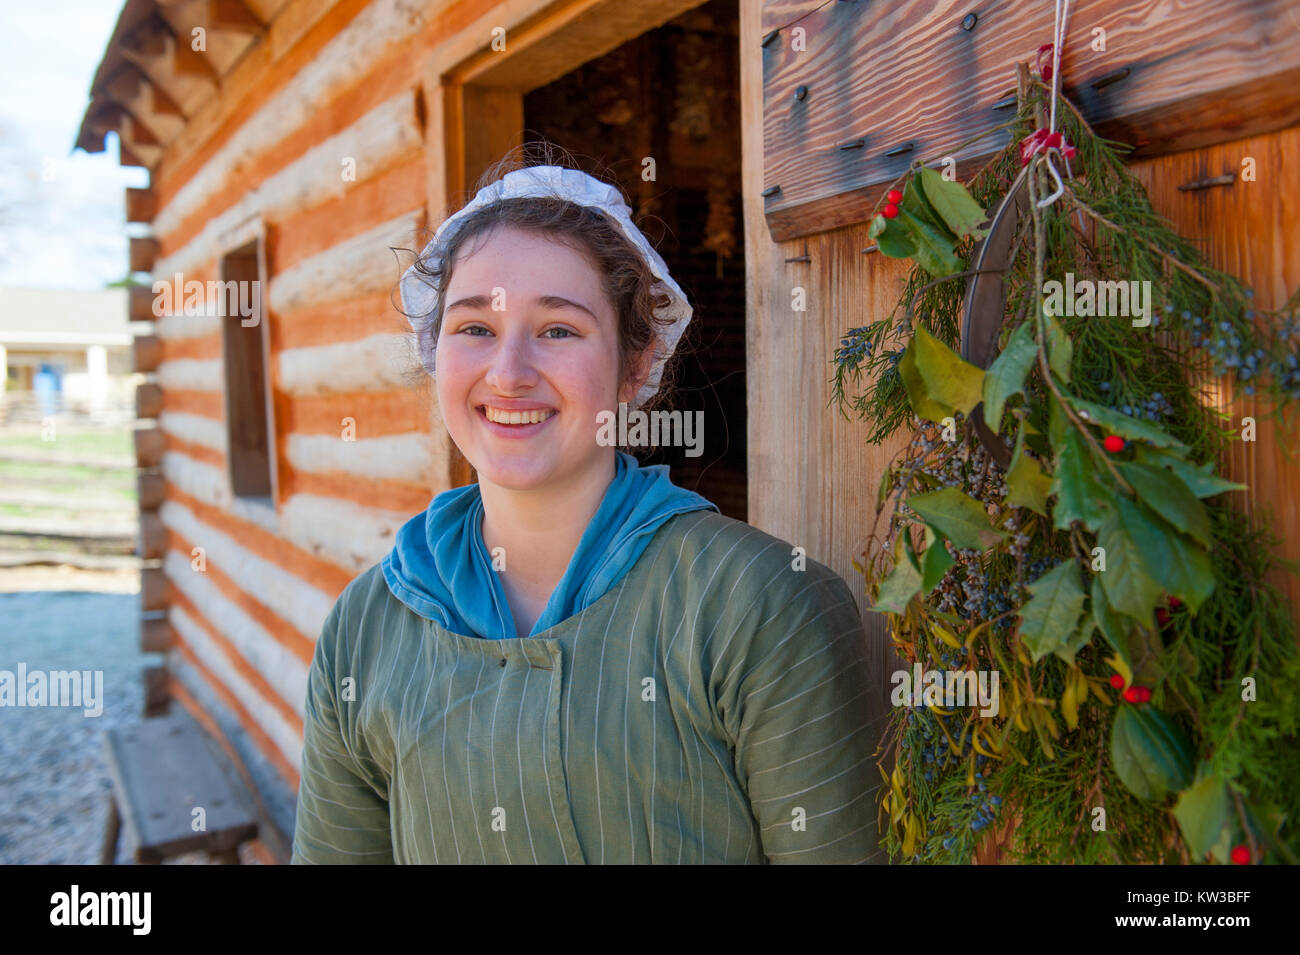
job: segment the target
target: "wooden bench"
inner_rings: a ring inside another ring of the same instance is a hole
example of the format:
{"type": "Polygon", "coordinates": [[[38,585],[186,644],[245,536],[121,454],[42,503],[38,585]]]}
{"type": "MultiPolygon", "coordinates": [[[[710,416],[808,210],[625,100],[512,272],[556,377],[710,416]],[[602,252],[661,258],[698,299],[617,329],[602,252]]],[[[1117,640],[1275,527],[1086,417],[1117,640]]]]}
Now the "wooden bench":
{"type": "Polygon", "coordinates": [[[157,864],[170,857],[194,851],[207,851],[213,864],[239,864],[238,845],[257,836],[258,822],[247,789],[216,741],[183,710],[148,719],[138,725],[105,731],[104,740],[113,789],[109,799],[108,820],[101,853],[101,864],[114,864],[121,825],[126,824],[136,844],[134,856],[136,864],[157,864]],[[196,808],[204,809],[204,828],[195,832],[196,808]]]}

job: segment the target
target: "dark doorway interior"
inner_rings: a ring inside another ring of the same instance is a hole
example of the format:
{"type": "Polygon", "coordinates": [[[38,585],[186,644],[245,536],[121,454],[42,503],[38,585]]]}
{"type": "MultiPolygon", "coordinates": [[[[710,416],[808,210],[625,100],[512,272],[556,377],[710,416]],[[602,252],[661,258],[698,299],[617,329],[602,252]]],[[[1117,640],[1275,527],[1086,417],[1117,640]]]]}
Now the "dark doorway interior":
{"type": "Polygon", "coordinates": [[[525,140],[545,139],[566,148],[587,171],[610,168],[632,200],[634,220],[658,250],[695,310],[683,344],[671,409],[705,413],[703,454],[688,458],[684,448],[653,448],[640,455],[643,464],[668,464],[674,482],[706,496],[727,516],[747,520],[745,345],[745,272],[742,229],[738,68],[738,14],[736,0],[713,0],[527,94],[524,99],[525,140]],[[642,178],[648,156],[653,161],[654,181],[642,178]]]}

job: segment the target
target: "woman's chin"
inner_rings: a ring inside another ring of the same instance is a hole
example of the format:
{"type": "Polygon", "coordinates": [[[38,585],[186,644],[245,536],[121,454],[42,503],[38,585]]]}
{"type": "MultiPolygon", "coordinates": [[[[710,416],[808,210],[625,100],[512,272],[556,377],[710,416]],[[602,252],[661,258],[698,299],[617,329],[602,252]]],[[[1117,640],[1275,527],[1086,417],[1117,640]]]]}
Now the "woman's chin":
{"type": "Polygon", "coordinates": [[[473,462],[480,481],[486,481],[496,486],[512,490],[528,490],[547,483],[557,471],[557,463],[547,455],[539,456],[535,454],[515,456],[508,454],[491,454],[484,456],[481,466],[473,462]]]}

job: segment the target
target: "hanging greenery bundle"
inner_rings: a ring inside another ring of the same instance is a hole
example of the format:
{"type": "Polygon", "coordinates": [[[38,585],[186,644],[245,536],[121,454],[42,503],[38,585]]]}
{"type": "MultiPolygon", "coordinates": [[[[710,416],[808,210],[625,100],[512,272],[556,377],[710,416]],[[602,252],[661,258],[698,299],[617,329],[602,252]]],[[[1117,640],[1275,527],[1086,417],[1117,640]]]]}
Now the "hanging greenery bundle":
{"type": "Polygon", "coordinates": [[[848,333],[836,355],[835,399],[864,418],[876,443],[911,425],[915,436],[882,477],[864,571],[875,610],[888,615],[893,646],[913,669],[895,677],[893,718],[885,735],[881,805],[890,857],[919,862],[966,862],[992,845],[1010,859],[1047,862],[1296,862],[1300,792],[1300,675],[1290,605],[1267,580],[1278,561],[1266,525],[1231,507],[1238,486],[1215,475],[1213,466],[1238,431],[1205,392],[1212,375],[1268,396],[1279,416],[1300,393],[1296,306],[1265,314],[1239,280],[1215,270],[1159,216],[1121,158],[1125,146],[1097,137],[1067,99],[1056,97],[1055,132],[1047,128],[1053,90],[1022,65],[1013,142],[965,187],[918,163],[889,193],[870,230],[884,254],[916,260],[894,314],[848,333]]]}

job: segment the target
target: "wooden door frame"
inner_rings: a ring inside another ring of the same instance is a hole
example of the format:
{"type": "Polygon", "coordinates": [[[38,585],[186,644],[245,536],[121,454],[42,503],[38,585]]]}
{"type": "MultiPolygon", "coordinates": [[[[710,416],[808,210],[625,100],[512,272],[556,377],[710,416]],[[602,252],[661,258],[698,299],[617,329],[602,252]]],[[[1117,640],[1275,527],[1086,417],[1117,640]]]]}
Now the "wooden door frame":
{"type": "MultiPolygon", "coordinates": [[[[432,228],[462,206],[478,177],[494,162],[523,142],[523,96],[701,4],[706,0],[563,0],[553,3],[538,2],[520,14],[520,4],[500,4],[431,53],[424,75],[428,119],[426,130],[428,220],[432,228]]],[[[473,469],[450,441],[448,475],[451,488],[473,482],[473,469]]]]}

